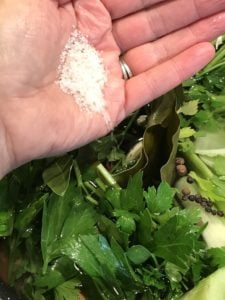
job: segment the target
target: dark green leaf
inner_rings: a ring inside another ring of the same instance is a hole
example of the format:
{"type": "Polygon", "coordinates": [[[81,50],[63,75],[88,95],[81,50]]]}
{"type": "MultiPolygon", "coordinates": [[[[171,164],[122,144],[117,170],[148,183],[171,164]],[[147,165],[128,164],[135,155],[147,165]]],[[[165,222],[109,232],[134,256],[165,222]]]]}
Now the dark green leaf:
{"type": "Polygon", "coordinates": [[[212,259],[213,265],[219,268],[225,267],[225,247],[220,247],[222,248],[212,248],[208,250],[208,252],[212,259]]]}
{"type": "Polygon", "coordinates": [[[148,207],[149,209],[152,213],[161,214],[165,212],[172,207],[173,200],[175,193],[175,189],[171,188],[166,182],[161,182],[157,190],[153,187],[149,188],[148,192],[144,192],[144,196],[147,202],[148,207]]]}
{"type": "Polygon", "coordinates": [[[110,294],[114,295],[115,298],[111,299],[118,299],[123,296],[123,292],[121,295],[120,283],[116,280],[119,273],[124,272],[124,268],[120,261],[117,260],[110,247],[108,243],[104,237],[100,235],[85,235],[80,237],[76,240],[69,240],[64,248],[63,253],[72,259],[77,266],[81,268],[84,272],[93,278],[96,278],[98,284],[99,284],[110,294]]]}
{"type": "Polygon", "coordinates": [[[143,196],[142,181],[142,173],[139,172],[132,177],[131,177],[129,181],[126,189],[121,190],[121,208],[125,210],[136,212],[138,213],[143,210],[144,206],[143,196]]]}
{"type": "Polygon", "coordinates": [[[195,226],[199,219],[196,218],[195,211],[193,217],[190,212],[186,214],[184,211],[184,213],[180,213],[170,219],[156,231],[154,238],[154,252],[157,256],[161,257],[170,262],[182,268],[186,267],[192,254],[200,249],[200,244],[198,241],[200,229],[197,225],[195,226]]]}
{"type": "Polygon", "coordinates": [[[123,273],[119,273],[116,275],[121,276],[122,276],[122,281],[125,288],[127,287],[127,289],[131,287],[132,285],[135,287],[136,287],[141,283],[142,283],[141,279],[139,278],[133,269],[130,263],[127,258],[125,253],[123,249],[117,242],[117,241],[112,238],[111,243],[111,247],[114,254],[120,263],[123,268],[124,268],[124,272],[123,273]]]}
{"type": "Polygon", "coordinates": [[[148,185],[160,180],[161,178],[171,184],[175,178],[174,167],[174,163],[177,147],[179,131],[179,119],[176,112],[184,98],[182,87],[181,86],[161,97],[152,103],[150,113],[148,116],[148,120],[145,132],[143,138],[143,150],[137,162],[131,167],[123,171],[119,172],[116,176],[117,181],[122,185],[125,186],[128,181],[129,177],[140,171],[144,170],[144,183],[148,185]]]}
{"type": "Polygon", "coordinates": [[[140,219],[138,223],[137,229],[138,239],[139,243],[147,247],[150,246],[150,245],[152,241],[152,234],[153,226],[152,218],[150,212],[148,208],[146,208],[140,215],[140,219]]]}
{"type": "Polygon", "coordinates": [[[68,281],[67,281],[60,285],[55,289],[55,300],[79,300],[80,298],[80,291],[79,289],[80,285],[80,281],[76,279],[72,279],[68,281]]]}
{"type": "Polygon", "coordinates": [[[121,208],[120,198],[121,190],[117,188],[110,187],[109,190],[108,188],[105,194],[106,199],[110,202],[113,207],[113,208],[117,209],[121,209],[121,208]]]}
{"type": "Polygon", "coordinates": [[[35,274],[35,278],[34,285],[38,288],[44,288],[48,290],[50,290],[62,284],[66,281],[76,276],[78,272],[75,269],[72,261],[66,257],[61,257],[53,262],[53,263],[48,269],[45,275],[41,274],[35,274]]]}
{"type": "Polygon", "coordinates": [[[75,188],[74,184],[71,183],[64,197],[60,197],[53,194],[52,197],[50,197],[48,206],[45,205],[43,214],[42,237],[42,251],[45,264],[44,269],[45,270],[50,259],[56,258],[60,253],[60,249],[64,247],[64,245],[68,239],[76,239],[79,234],[84,234],[93,232],[96,221],[96,213],[93,209],[92,206],[88,206],[85,201],[79,188],[75,188]],[[51,215],[51,218],[48,216],[51,215]]]}
{"type": "Polygon", "coordinates": [[[110,240],[111,239],[115,239],[118,243],[126,248],[127,248],[128,244],[128,239],[129,235],[127,233],[123,232],[117,227],[115,223],[103,215],[101,215],[98,219],[98,227],[101,233],[110,240]]]}
{"type": "Polygon", "coordinates": [[[21,211],[17,214],[14,227],[18,232],[21,237],[22,237],[25,232],[28,228],[29,226],[34,220],[43,207],[44,206],[44,202],[47,200],[48,196],[49,195],[45,195],[40,198],[36,200],[32,203],[26,208],[21,211]]]}
{"type": "Polygon", "coordinates": [[[136,224],[134,219],[130,216],[125,215],[120,217],[119,217],[116,223],[116,225],[121,231],[130,235],[131,234],[136,230],[136,224]]]}
{"type": "Polygon", "coordinates": [[[18,195],[19,187],[17,180],[15,180],[14,176],[8,176],[10,177],[6,177],[0,181],[0,237],[3,236],[3,237],[11,235],[12,231],[13,231],[14,213],[14,204],[17,199],[18,195]]]}

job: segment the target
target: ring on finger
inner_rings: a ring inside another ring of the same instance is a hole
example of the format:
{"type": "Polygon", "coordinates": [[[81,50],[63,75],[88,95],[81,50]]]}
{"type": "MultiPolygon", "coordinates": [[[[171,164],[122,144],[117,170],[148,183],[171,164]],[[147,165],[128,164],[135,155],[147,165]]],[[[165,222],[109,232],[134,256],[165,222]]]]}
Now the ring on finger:
{"type": "Polygon", "coordinates": [[[123,78],[124,80],[128,80],[134,76],[133,73],[128,65],[125,61],[122,56],[119,59],[120,64],[122,72],[123,78]]]}

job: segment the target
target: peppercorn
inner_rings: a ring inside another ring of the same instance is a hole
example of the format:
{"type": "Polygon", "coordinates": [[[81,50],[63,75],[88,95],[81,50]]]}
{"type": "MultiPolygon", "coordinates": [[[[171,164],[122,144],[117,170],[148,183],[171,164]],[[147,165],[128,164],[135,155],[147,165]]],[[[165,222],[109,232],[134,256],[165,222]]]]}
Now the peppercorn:
{"type": "Polygon", "coordinates": [[[188,197],[190,201],[195,201],[195,195],[189,195],[189,197],[188,197]]]}
{"type": "Polygon", "coordinates": [[[211,211],[213,210],[209,207],[205,207],[205,211],[209,213],[213,212],[211,211]]]}
{"type": "Polygon", "coordinates": [[[183,195],[182,198],[183,202],[184,201],[190,200],[189,199],[188,195],[183,195]]]}
{"type": "Polygon", "coordinates": [[[221,217],[224,217],[224,212],[222,211],[217,211],[217,215],[221,217]]]}
{"type": "Polygon", "coordinates": [[[185,195],[190,195],[190,190],[187,188],[183,188],[182,190],[182,194],[185,195]]]}
{"type": "Polygon", "coordinates": [[[188,170],[187,169],[185,165],[178,165],[177,164],[176,169],[178,176],[182,177],[186,175],[187,175],[188,170]]]}
{"type": "Polygon", "coordinates": [[[191,184],[194,183],[194,179],[190,176],[187,176],[187,182],[191,184]]]}
{"type": "Polygon", "coordinates": [[[203,207],[208,207],[208,205],[206,201],[202,200],[201,205],[203,207]]]}
{"type": "Polygon", "coordinates": [[[175,161],[176,165],[184,165],[185,163],[185,161],[183,157],[176,157],[175,161]]]}
{"type": "Polygon", "coordinates": [[[201,197],[203,202],[204,200],[207,204],[208,200],[208,199],[204,197],[201,197]]]}
{"type": "Polygon", "coordinates": [[[201,202],[202,204],[202,198],[200,197],[196,197],[195,195],[195,202],[200,204],[201,202]]]}
{"type": "Polygon", "coordinates": [[[209,200],[208,199],[207,204],[210,208],[211,207],[213,206],[213,202],[209,200]]]}

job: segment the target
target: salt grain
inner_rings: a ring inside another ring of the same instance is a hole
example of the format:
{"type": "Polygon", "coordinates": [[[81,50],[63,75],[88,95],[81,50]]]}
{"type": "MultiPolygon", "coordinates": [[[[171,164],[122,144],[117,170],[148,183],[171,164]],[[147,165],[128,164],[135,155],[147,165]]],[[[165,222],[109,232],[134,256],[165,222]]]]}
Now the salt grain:
{"type": "Polygon", "coordinates": [[[93,112],[103,112],[105,109],[104,88],[107,81],[107,77],[102,58],[99,52],[89,43],[87,38],[80,31],[74,30],[71,35],[60,58],[59,75],[58,83],[62,91],[73,96],[76,102],[82,110],[93,112]]]}

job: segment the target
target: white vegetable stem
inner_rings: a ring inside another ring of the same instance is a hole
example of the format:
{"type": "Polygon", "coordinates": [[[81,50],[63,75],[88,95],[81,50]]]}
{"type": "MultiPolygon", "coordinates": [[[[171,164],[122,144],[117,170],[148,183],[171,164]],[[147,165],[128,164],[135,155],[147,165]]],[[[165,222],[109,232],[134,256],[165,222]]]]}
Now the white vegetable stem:
{"type": "Polygon", "coordinates": [[[183,177],[176,182],[175,186],[179,191],[178,196],[181,202],[183,206],[189,209],[199,209],[201,220],[203,224],[207,223],[207,227],[203,231],[202,235],[206,243],[208,248],[220,247],[224,247],[225,245],[225,218],[223,217],[215,216],[205,211],[205,209],[198,204],[194,202],[188,201],[190,200],[182,201],[182,193],[181,191],[184,189],[188,189],[191,193],[193,195],[198,194],[198,186],[194,183],[191,184],[187,182],[187,177],[183,177]]]}

